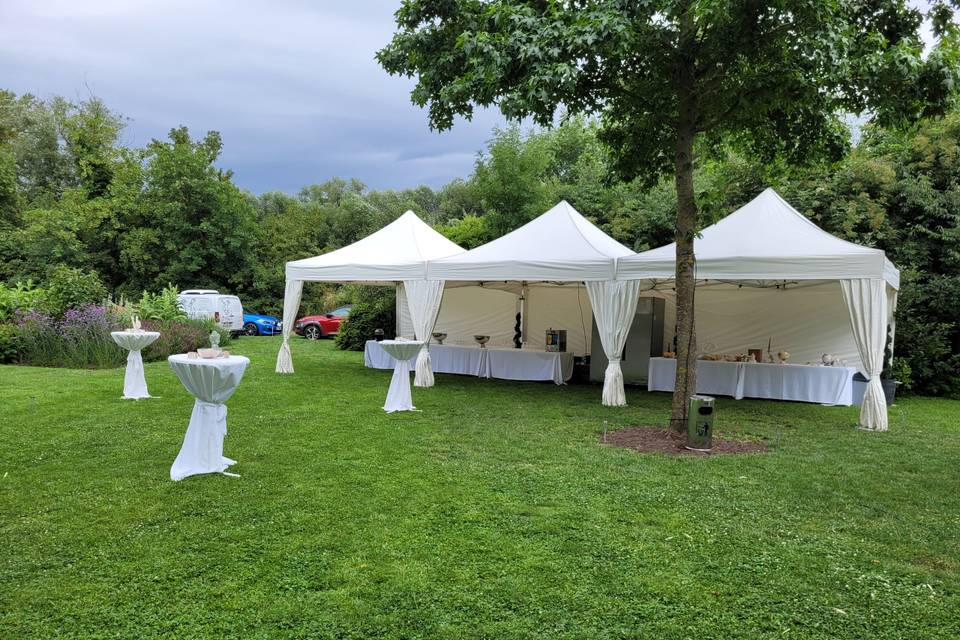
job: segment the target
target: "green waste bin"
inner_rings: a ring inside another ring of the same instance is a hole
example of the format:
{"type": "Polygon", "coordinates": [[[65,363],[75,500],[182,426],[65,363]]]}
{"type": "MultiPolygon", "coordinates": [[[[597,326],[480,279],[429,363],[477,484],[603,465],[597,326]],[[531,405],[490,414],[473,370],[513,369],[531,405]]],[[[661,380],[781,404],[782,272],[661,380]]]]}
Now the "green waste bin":
{"type": "Polygon", "coordinates": [[[712,448],[712,442],[714,422],[714,397],[693,394],[690,398],[688,417],[687,442],[686,447],[691,450],[705,452],[709,452],[712,448]]]}

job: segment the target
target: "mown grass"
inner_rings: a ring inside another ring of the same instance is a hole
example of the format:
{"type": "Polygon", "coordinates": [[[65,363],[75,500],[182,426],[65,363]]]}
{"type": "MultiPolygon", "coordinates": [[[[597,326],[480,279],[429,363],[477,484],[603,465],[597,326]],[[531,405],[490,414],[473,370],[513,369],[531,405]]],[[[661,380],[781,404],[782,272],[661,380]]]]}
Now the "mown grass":
{"type": "Polygon", "coordinates": [[[380,411],[390,373],[363,369],[361,354],[337,352],[329,342],[294,341],[295,376],[273,374],[277,339],[247,337],[231,347],[253,361],[230,406],[225,454],[238,460],[239,480],[214,474],[171,483],[167,475],[182,439],[192,403],[165,363],[147,364],[148,383],[157,400],[121,402],[123,370],[74,371],[0,367],[0,638],[110,637],[223,638],[754,638],[759,637],[882,638],[960,638],[960,402],[911,397],[892,409],[890,433],[854,431],[857,409],[719,399],[719,430],[768,441],[770,454],[702,459],[641,455],[599,444],[602,428],[665,422],[669,397],[628,390],[629,408],[601,408],[598,387],[508,383],[440,375],[435,389],[413,389],[419,412],[387,415],[380,411]]]}

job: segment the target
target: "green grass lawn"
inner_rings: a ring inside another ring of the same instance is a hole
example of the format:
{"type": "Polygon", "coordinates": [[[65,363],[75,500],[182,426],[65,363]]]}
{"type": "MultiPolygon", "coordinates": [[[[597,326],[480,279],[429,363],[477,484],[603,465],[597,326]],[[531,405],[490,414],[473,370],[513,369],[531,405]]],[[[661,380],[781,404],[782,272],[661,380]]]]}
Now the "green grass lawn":
{"type": "Polygon", "coordinates": [[[387,415],[381,409],[391,373],[364,369],[361,354],[335,351],[330,342],[293,341],[296,375],[273,373],[278,338],[243,338],[231,348],[252,358],[242,385],[230,402],[225,449],[241,479],[209,474],[171,483],[168,470],[180,446],[193,402],[164,362],[146,365],[152,401],[120,401],[123,373],[0,366],[0,638],[327,638],[752,638],[759,637],[884,638],[960,638],[960,401],[907,398],[892,409],[888,434],[854,431],[857,408],[718,399],[718,429],[724,434],[766,440],[770,454],[700,459],[644,455],[599,444],[603,425],[663,424],[670,397],[628,389],[629,408],[602,408],[599,387],[514,383],[438,375],[436,388],[413,390],[419,412],[387,415]]]}

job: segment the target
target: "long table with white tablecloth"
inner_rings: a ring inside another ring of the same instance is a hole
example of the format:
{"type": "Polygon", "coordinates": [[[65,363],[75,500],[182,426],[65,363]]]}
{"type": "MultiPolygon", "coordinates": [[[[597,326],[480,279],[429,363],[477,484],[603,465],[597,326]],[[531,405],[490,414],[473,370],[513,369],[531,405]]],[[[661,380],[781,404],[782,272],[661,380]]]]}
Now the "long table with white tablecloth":
{"type": "MultiPolygon", "coordinates": [[[[851,367],[757,363],[746,363],[700,360],[697,364],[697,393],[729,396],[740,399],[745,397],[796,401],[836,405],[853,405],[853,377],[857,370],[851,367]]],[[[676,370],[676,360],[671,358],[650,358],[648,372],[648,390],[673,392],[676,370]]]]}
{"type": "MultiPolygon", "coordinates": [[[[573,376],[573,354],[565,352],[548,352],[531,349],[516,349],[497,347],[481,348],[477,345],[431,344],[430,349],[433,372],[438,373],[449,373],[489,378],[523,381],[551,381],[561,385],[573,376]]],[[[393,360],[376,341],[370,340],[365,343],[364,363],[367,367],[381,369],[393,369],[393,360]]],[[[411,365],[415,364],[415,358],[411,358],[411,365]]]]}

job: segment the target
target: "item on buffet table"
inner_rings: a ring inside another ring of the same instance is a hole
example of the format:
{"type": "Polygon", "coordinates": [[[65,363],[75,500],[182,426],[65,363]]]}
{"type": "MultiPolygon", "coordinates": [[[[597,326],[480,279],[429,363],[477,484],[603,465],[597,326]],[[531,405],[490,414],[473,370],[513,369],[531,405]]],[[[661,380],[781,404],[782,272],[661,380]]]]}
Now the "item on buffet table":
{"type": "Polygon", "coordinates": [[[563,329],[556,329],[549,328],[545,333],[545,351],[550,352],[566,352],[567,344],[567,330],[563,329]]]}

